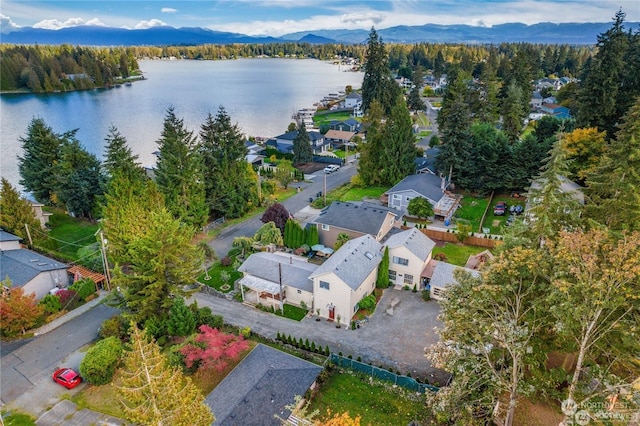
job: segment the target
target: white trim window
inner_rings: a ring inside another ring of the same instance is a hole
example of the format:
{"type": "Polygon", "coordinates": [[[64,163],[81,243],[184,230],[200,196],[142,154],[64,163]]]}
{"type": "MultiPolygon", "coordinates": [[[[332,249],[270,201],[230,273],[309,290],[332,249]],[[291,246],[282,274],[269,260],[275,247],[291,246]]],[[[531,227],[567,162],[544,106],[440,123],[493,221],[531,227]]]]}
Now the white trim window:
{"type": "Polygon", "coordinates": [[[395,264],[407,266],[409,262],[408,259],[403,258],[395,256],[393,256],[393,263],[395,264]]]}
{"type": "Polygon", "coordinates": [[[404,283],[407,284],[413,284],[413,275],[408,274],[404,274],[404,283]]]}
{"type": "Polygon", "coordinates": [[[328,282],[323,281],[319,281],[319,287],[322,289],[330,290],[330,283],[328,282]]]}
{"type": "Polygon", "coordinates": [[[389,272],[388,276],[390,281],[394,281],[395,283],[397,272],[393,270],[389,270],[389,272]]]}
{"type": "Polygon", "coordinates": [[[324,231],[328,231],[330,230],[330,226],[326,224],[322,224],[322,230],[324,231]]]}

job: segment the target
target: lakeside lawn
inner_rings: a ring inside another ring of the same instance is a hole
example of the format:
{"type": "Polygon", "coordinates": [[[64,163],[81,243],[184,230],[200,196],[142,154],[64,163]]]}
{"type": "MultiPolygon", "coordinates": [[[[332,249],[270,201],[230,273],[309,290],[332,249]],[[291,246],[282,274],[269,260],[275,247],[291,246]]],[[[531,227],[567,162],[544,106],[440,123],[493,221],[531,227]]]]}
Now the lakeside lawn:
{"type": "Polygon", "coordinates": [[[370,378],[369,376],[358,374],[345,369],[336,369],[329,376],[326,382],[322,383],[317,393],[311,400],[308,412],[319,411],[318,419],[327,420],[330,416],[326,414],[329,409],[333,414],[347,412],[353,418],[360,416],[362,425],[390,426],[407,425],[413,420],[418,420],[420,424],[429,424],[430,419],[424,404],[424,396],[408,391],[401,387],[394,387],[393,384],[370,378]]]}
{"type": "Polygon", "coordinates": [[[470,255],[474,255],[485,250],[485,247],[480,247],[460,244],[456,244],[447,242],[444,247],[435,247],[432,252],[432,256],[443,253],[446,257],[446,262],[463,267],[466,263],[470,255]]]}
{"type": "Polygon", "coordinates": [[[315,126],[318,127],[323,124],[327,124],[334,120],[339,121],[345,121],[351,118],[351,113],[347,111],[330,111],[319,111],[314,115],[313,120],[315,126]]]}
{"type": "Polygon", "coordinates": [[[77,261],[78,257],[77,253],[79,248],[97,243],[97,237],[94,235],[99,228],[99,224],[83,219],[74,218],[69,216],[60,209],[50,208],[45,209],[53,214],[49,220],[49,226],[48,237],[45,247],[59,252],[77,261]]]}

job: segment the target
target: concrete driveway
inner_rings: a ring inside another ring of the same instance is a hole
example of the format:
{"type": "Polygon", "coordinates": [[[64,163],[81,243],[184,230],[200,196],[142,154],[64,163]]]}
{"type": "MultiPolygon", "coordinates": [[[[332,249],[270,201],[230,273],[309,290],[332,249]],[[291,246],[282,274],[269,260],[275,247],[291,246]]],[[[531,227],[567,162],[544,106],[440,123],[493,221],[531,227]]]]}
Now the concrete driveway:
{"type": "Polygon", "coordinates": [[[354,330],[344,325],[338,329],[335,322],[317,321],[312,317],[307,317],[300,322],[273,315],[237,302],[197,292],[193,297],[200,306],[209,306],[215,314],[222,315],[227,323],[241,327],[250,327],[252,331],[269,338],[275,339],[278,332],[298,338],[308,339],[323,347],[328,345],[331,351],[337,353],[342,352],[344,356],[352,355],[354,360],[361,356],[362,361],[393,368],[403,374],[410,372],[412,376],[427,379],[433,383],[445,383],[448,378],[448,374],[432,367],[424,355],[425,349],[435,344],[439,340],[434,328],[442,324],[436,319],[441,310],[439,304],[435,301],[424,302],[421,298],[421,294],[392,288],[385,291],[372,317],[361,328],[354,330]]]}

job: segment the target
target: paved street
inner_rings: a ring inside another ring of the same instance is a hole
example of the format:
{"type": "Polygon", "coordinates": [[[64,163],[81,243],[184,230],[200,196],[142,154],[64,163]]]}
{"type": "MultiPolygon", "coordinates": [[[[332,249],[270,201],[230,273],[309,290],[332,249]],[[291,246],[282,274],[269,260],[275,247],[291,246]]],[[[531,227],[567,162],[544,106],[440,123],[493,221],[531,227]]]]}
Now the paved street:
{"type": "Polygon", "coordinates": [[[405,374],[410,371],[413,377],[430,378],[442,383],[446,382],[448,375],[442,371],[432,368],[424,356],[424,349],[437,343],[438,337],[434,329],[441,324],[436,318],[441,309],[436,301],[423,302],[420,294],[405,290],[387,289],[368,323],[355,331],[344,325],[338,330],[335,322],[317,321],[312,317],[306,317],[300,322],[273,315],[245,305],[241,303],[197,292],[193,297],[201,307],[206,306],[210,307],[214,314],[222,315],[227,323],[241,327],[250,327],[252,331],[269,338],[275,338],[278,331],[294,337],[308,339],[323,347],[328,345],[333,353],[343,352],[344,356],[352,355],[355,360],[359,355],[363,361],[396,369],[405,374]]]}
{"type": "MultiPolygon", "coordinates": [[[[337,172],[325,175],[322,170],[316,172],[312,181],[296,183],[292,184],[293,187],[300,187],[300,192],[289,198],[281,203],[287,210],[293,214],[301,210],[309,205],[309,198],[315,198],[317,193],[325,191],[324,184],[325,176],[326,178],[326,190],[328,192],[337,187],[349,181],[356,172],[356,163],[343,165],[337,172]]],[[[259,214],[239,224],[226,228],[213,240],[209,244],[215,250],[216,254],[219,258],[224,257],[232,247],[233,239],[240,236],[253,236],[259,228],[263,224],[260,220],[261,214],[259,214]]]]}

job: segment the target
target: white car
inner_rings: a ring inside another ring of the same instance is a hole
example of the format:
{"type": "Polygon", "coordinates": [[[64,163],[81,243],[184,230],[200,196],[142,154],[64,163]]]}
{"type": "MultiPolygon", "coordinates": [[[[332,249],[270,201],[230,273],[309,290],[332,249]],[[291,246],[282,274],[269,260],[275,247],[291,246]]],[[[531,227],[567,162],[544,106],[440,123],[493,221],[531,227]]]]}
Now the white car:
{"type": "Polygon", "coordinates": [[[341,167],[338,165],[330,165],[324,168],[324,172],[328,174],[338,170],[341,167]]]}

